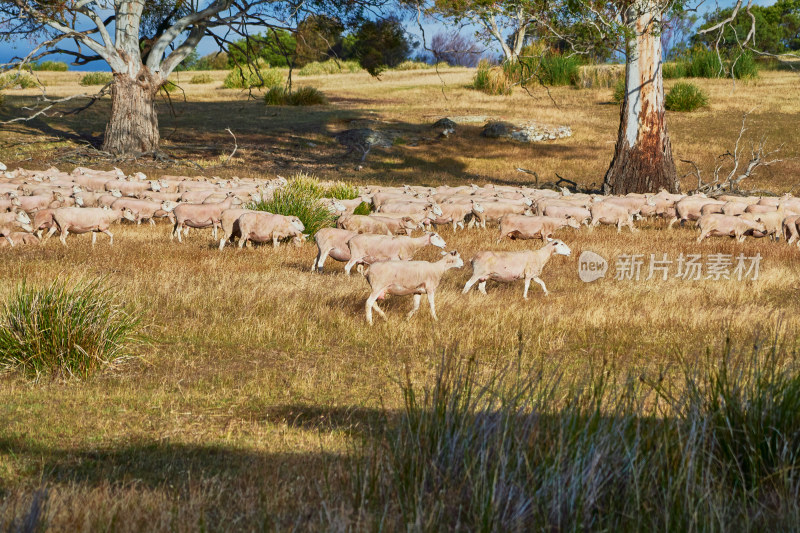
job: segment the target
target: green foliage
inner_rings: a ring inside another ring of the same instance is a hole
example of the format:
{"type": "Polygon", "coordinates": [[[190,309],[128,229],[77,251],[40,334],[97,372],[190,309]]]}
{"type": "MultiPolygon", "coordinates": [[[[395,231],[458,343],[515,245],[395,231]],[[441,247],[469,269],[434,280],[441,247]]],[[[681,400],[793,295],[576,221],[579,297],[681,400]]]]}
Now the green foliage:
{"type": "Polygon", "coordinates": [[[472,87],[476,89],[491,95],[507,95],[511,93],[512,85],[503,67],[497,66],[491,66],[488,61],[482,60],[479,64],[474,78],[472,87]]]}
{"type": "Polygon", "coordinates": [[[670,62],[662,64],[662,75],[663,79],[676,79],[683,78],[687,77],[686,64],[681,61],[676,62],[670,62]]]}
{"type": "Polygon", "coordinates": [[[722,63],[716,51],[700,47],[696,47],[685,54],[674,63],[665,63],[663,69],[663,75],[665,79],[686,77],[693,78],[716,78],[730,76],[732,71],[736,79],[753,79],[758,77],[758,66],[752,53],[748,51],[734,53],[729,59],[722,55],[722,63]]]}
{"type": "Polygon", "coordinates": [[[339,56],[335,49],[341,41],[344,25],[337,19],[321,14],[315,14],[307,17],[298,24],[296,33],[295,64],[301,67],[313,62],[320,62],[332,56],[339,56]]]}
{"type": "Polygon", "coordinates": [[[224,52],[215,52],[200,58],[194,66],[193,70],[227,70],[229,67],[228,63],[229,61],[228,54],[224,52]]]}
{"type": "MultiPolygon", "coordinates": [[[[409,61],[404,61],[393,68],[393,70],[402,71],[425,70],[435,69],[434,65],[421,61],[407,60],[409,61]]],[[[439,63],[440,68],[448,66],[448,65],[439,63]]]]}
{"type": "Polygon", "coordinates": [[[302,87],[294,91],[290,92],[284,87],[272,87],[265,95],[264,99],[265,105],[281,105],[302,106],[323,105],[328,103],[327,97],[320,91],[313,87],[302,87]]]}
{"type": "Polygon", "coordinates": [[[68,67],[67,63],[58,61],[49,61],[44,61],[35,63],[31,65],[32,70],[37,71],[45,71],[64,72],[68,71],[68,67]]]}
{"type": "Polygon", "coordinates": [[[363,70],[357,61],[352,60],[342,61],[332,59],[322,62],[309,62],[296,73],[301,76],[320,75],[328,75],[344,73],[355,73],[363,70]]]}
{"type": "Polygon", "coordinates": [[[189,71],[193,70],[197,70],[197,65],[199,61],[198,53],[196,49],[193,49],[187,56],[184,60],[179,63],[175,69],[176,72],[189,71]]]}
{"type": "Polygon", "coordinates": [[[84,86],[105,85],[113,81],[113,75],[108,72],[91,72],[86,74],[82,77],[80,81],[80,85],[84,86]]]}
{"type": "Polygon", "coordinates": [[[689,112],[704,107],[708,106],[708,99],[705,93],[699,88],[692,83],[678,82],[670,89],[665,98],[665,108],[670,111],[689,112]]]}
{"type": "MultiPolygon", "coordinates": [[[[538,77],[542,84],[550,86],[563,86],[575,84],[579,76],[580,60],[575,56],[566,56],[558,54],[545,54],[542,58],[539,67],[539,72],[538,77]]],[[[536,65],[532,63],[527,66],[530,71],[534,71],[536,65]]],[[[520,59],[520,64],[524,61],[520,59]]]]}
{"type": "Polygon", "coordinates": [[[356,215],[365,215],[363,216],[369,215],[372,211],[372,204],[365,202],[361,202],[355,209],[353,213],[356,215]]]}
{"type": "Polygon", "coordinates": [[[179,86],[171,81],[166,81],[159,89],[165,93],[170,94],[181,90],[179,86]]]}
{"type": "Polygon", "coordinates": [[[701,365],[687,362],[683,369],[684,381],[668,387],[659,375],[638,374],[616,378],[617,369],[600,367],[570,381],[561,373],[549,374],[537,364],[528,373],[517,364],[502,371],[485,371],[474,362],[460,363],[444,358],[432,385],[423,389],[409,378],[399,385],[404,403],[400,413],[381,419],[356,452],[349,476],[350,516],[357,516],[364,529],[405,530],[407,524],[427,524],[431,530],[496,531],[570,531],[745,530],[795,529],[799,481],[795,473],[800,465],[800,370],[791,349],[756,343],[751,352],[735,352],[728,346],[701,365]]]}
{"type": "Polygon", "coordinates": [[[23,282],[5,305],[0,318],[0,368],[20,371],[28,377],[37,378],[44,375],[87,378],[99,370],[113,366],[131,355],[130,348],[137,341],[140,322],[136,315],[119,302],[115,294],[100,281],[81,281],[68,288],[64,281],[57,281],[46,287],[38,288],[30,287],[23,282]]]}
{"type": "Polygon", "coordinates": [[[624,78],[621,78],[616,84],[612,96],[612,101],[617,104],[622,104],[624,100],[626,91],[626,82],[624,78]]]}
{"type": "Polygon", "coordinates": [[[324,189],[316,178],[303,173],[299,173],[289,180],[288,184],[275,192],[272,200],[250,204],[247,208],[271,213],[298,217],[305,227],[306,234],[312,238],[319,229],[334,226],[335,217],[328,209],[322,199],[324,195],[324,189]]]}
{"type": "Polygon", "coordinates": [[[285,79],[283,75],[279,70],[267,67],[263,68],[259,68],[258,72],[254,69],[248,67],[236,68],[230,71],[223,81],[223,88],[230,89],[270,88],[279,87],[285,83],[285,79]]]}
{"type": "MultiPolygon", "coordinates": [[[[726,56],[738,53],[740,41],[749,33],[751,26],[750,13],[755,19],[755,42],[752,48],[774,54],[780,54],[800,50],[800,0],[779,0],[770,6],[753,5],[747,10],[743,9],[739,11],[732,24],[727,25],[719,44],[726,56]]],[[[699,29],[706,29],[728,19],[732,13],[732,8],[719,9],[705,14],[705,20],[699,29]]],[[[716,31],[708,34],[695,34],[692,38],[692,43],[709,49],[713,48],[718,35],[716,31]]]]}
{"type": "Polygon", "coordinates": [[[18,87],[21,89],[37,88],[39,85],[36,80],[28,74],[23,73],[13,72],[0,78],[0,88],[11,88],[18,87]]]}
{"type": "Polygon", "coordinates": [[[205,84],[213,82],[213,78],[208,74],[197,74],[192,76],[190,80],[190,84],[205,84]]]}
{"type": "Polygon", "coordinates": [[[289,61],[293,59],[297,45],[295,37],[286,30],[271,30],[264,34],[257,34],[235,42],[229,49],[228,67],[233,68],[237,65],[247,65],[249,57],[257,59],[274,67],[289,67],[289,61]]]}
{"type": "Polygon", "coordinates": [[[358,187],[348,183],[340,181],[326,188],[324,196],[328,198],[333,198],[341,200],[350,200],[358,198],[360,194],[358,187]]]}
{"type": "Polygon", "coordinates": [[[371,75],[376,76],[388,68],[393,68],[407,59],[412,50],[413,46],[407,35],[403,25],[399,19],[391,17],[374,21],[370,20],[364,21],[355,33],[354,54],[363,68],[367,70],[371,75]]]}

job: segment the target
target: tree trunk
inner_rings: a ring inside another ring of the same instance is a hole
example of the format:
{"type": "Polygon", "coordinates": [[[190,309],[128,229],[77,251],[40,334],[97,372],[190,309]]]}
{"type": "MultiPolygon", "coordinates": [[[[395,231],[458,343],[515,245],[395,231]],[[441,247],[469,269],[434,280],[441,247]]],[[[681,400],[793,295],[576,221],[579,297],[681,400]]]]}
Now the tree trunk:
{"type": "Polygon", "coordinates": [[[110,120],[105,131],[103,150],[120,156],[136,156],[156,152],[159,144],[158,122],[154,99],[160,83],[148,73],[146,67],[142,67],[139,74],[135,79],[126,74],[115,74],[112,89],[112,106],[110,120]]]}
{"type": "Polygon", "coordinates": [[[670,192],[678,192],[679,185],[665,119],[664,95],[662,71],[662,49],[658,26],[658,12],[651,2],[646,12],[633,14],[635,35],[627,45],[626,80],[626,93],[622,104],[620,124],[614,157],[604,179],[604,193],[617,194],[655,192],[663,188],[670,192]]]}

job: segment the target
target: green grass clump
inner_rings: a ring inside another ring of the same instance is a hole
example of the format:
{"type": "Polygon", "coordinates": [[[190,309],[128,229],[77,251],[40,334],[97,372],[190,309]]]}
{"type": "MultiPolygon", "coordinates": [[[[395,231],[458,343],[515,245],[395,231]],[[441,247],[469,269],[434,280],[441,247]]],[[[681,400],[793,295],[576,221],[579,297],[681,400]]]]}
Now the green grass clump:
{"type": "Polygon", "coordinates": [[[676,62],[662,63],[662,75],[663,79],[676,79],[683,78],[687,77],[686,64],[681,61],[676,62]]]}
{"type": "Polygon", "coordinates": [[[424,70],[428,70],[436,68],[446,68],[450,66],[445,62],[441,62],[437,65],[433,65],[425,62],[419,61],[413,61],[409,60],[403,62],[392,68],[392,70],[403,71],[424,70]]]}
{"type": "Polygon", "coordinates": [[[358,215],[362,215],[367,216],[372,212],[372,204],[362,201],[355,209],[352,214],[358,215]]]}
{"type": "Polygon", "coordinates": [[[322,199],[324,195],[324,189],[316,178],[304,173],[299,173],[290,179],[285,187],[278,189],[271,200],[248,204],[248,208],[271,213],[298,217],[305,227],[305,232],[309,237],[313,237],[319,229],[333,226],[335,221],[335,215],[329,211],[322,199]]]}
{"type": "Polygon", "coordinates": [[[278,69],[266,68],[260,69],[260,74],[253,70],[247,68],[241,69],[235,68],[228,73],[223,82],[223,88],[230,89],[270,88],[282,86],[285,82],[284,76],[278,69]]]}
{"type": "Polygon", "coordinates": [[[733,351],[729,345],[702,364],[685,362],[681,378],[669,386],[657,375],[617,376],[615,369],[602,366],[579,378],[541,370],[538,362],[530,373],[516,365],[499,372],[483,371],[475,364],[443,360],[433,384],[423,389],[409,379],[400,385],[404,406],[397,415],[388,415],[365,439],[350,468],[350,517],[356,516],[364,529],[404,530],[410,524],[425,524],[432,530],[497,531],[651,531],[766,530],[796,530],[800,506],[796,498],[800,482],[800,370],[791,349],[757,343],[751,353],[733,351]]]}
{"type": "Polygon", "coordinates": [[[170,94],[180,90],[180,87],[176,84],[170,81],[166,81],[160,88],[160,90],[168,94],[170,94]]]}
{"type": "Polygon", "coordinates": [[[28,377],[37,378],[44,375],[87,378],[102,369],[112,367],[131,355],[130,346],[137,342],[140,320],[120,303],[112,292],[99,281],[82,281],[69,288],[63,281],[57,281],[46,287],[35,288],[22,283],[6,303],[0,318],[0,369],[20,371],[28,377]]]}
{"type": "Polygon", "coordinates": [[[197,74],[192,76],[190,80],[190,84],[205,84],[213,82],[213,77],[209,74],[197,74]]]}
{"type": "Polygon", "coordinates": [[[0,87],[5,88],[11,88],[18,87],[22,89],[26,89],[38,87],[39,85],[35,79],[28,74],[20,73],[12,73],[5,76],[0,79],[0,87]]]}
{"type": "Polygon", "coordinates": [[[512,89],[512,83],[503,67],[497,66],[491,66],[488,61],[482,60],[479,64],[473,82],[472,87],[475,89],[491,95],[507,95],[511,93],[512,89]]]}
{"type": "Polygon", "coordinates": [[[754,79],[758,77],[759,66],[752,52],[747,51],[727,57],[723,55],[721,61],[715,50],[702,48],[695,48],[674,63],[666,63],[663,67],[663,75],[665,79],[686,77],[693,78],[716,78],[732,76],[738,79],[754,79]]]}
{"type": "Polygon", "coordinates": [[[265,105],[282,105],[301,106],[324,105],[328,103],[327,97],[322,92],[315,88],[311,87],[302,87],[294,91],[290,92],[283,87],[272,87],[265,95],[264,99],[265,105]]]}
{"type": "Polygon", "coordinates": [[[708,99],[705,93],[694,84],[683,82],[678,82],[670,89],[665,98],[665,108],[670,111],[689,112],[704,107],[708,106],[708,99]]]}
{"type": "Polygon", "coordinates": [[[624,78],[617,81],[612,96],[612,101],[617,104],[621,104],[624,100],[626,91],[626,82],[624,78]]]}
{"type": "Polygon", "coordinates": [[[341,200],[349,200],[358,198],[360,194],[358,187],[348,183],[340,181],[326,188],[324,196],[329,198],[333,198],[341,200]]]}
{"type": "MultiPolygon", "coordinates": [[[[546,54],[542,57],[538,67],[539,71],[538,75],[539,79],[544,85],[553,86],[564,86],[576,84],[580,76],[579,70],[580,66],[580,60],[575,56],[566,56],[559,54],[546,54]]],[[[535,69],[536,65],[528,65],[529,70],[535,69]]]]}
{"type": "Polygon", "coordinates": [[[84,86],[105,85],[113,81],[113,74],[106,72],[92,72],[86,74],[82,77],[80,81],[80,85],[84,86]]]}
{"type": "Polygon", "coordinates": [[[311,62],[305,65],[296,73],[301,76],[320,75],[329,75],[345,73],[354,73],[363,70],[359,63],[353,60],[339,61],[331,59],[323,62],[311,62]]]}
{"type": "Polygon", "coordinates": [[[31,65],[32,70],[37,71],[45,71],[64,72],[68,71],[68,65],[64,62],[47,60],[47,61],[38,62],[31,65]]]}

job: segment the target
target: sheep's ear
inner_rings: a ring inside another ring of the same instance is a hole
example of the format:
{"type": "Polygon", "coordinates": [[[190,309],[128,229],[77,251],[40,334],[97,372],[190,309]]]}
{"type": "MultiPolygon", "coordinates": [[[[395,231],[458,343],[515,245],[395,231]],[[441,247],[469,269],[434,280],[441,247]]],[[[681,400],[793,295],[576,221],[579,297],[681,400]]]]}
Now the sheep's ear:
{"type": "Polygon", "coordinates": [[[453,251],[449,253],[453,256],[458,256],[458,252],[457,250],[453,250],[453,251]]]}
{"type": "Polygon", "coordinates": [[[547,237],[547,242],[553,242],[553,239],[551,237],[547,237]]]}
{"type": "Polygon", "coordinates": [[[439,253],[443,256],[449,255],[448,254],[448,252],[444,251],[442,251],[439,253]]]}

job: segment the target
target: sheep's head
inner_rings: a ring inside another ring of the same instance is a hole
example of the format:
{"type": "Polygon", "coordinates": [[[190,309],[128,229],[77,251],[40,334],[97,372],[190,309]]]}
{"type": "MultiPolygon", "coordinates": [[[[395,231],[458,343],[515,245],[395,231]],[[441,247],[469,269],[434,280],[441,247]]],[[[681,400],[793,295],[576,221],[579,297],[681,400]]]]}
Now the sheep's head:
{"type": "Polygon", "coordinates": [[[438,247],[444,249],[446,244],[443,238],[437,233],[433,232],[434,233],[429,233],[430,244],[438,247]]]}
{"type": "Polygon", "coordinates": [[[524,205],[528,206],[529,207],[533,206],[533,202],[530,198],[524,197],[523,200],[524,205]]]}
{"type": "Polygon", "coordinates": [[[441,208],[437,203],[433,203],[432,205],[431,203],[431,208],[434,215],[438,217],[443,215],[442,209],[441,208]]]}
{"type": "Polygon", "coordinates": [[[440,253],[445,257],[443,257],[443,261],[451,268],[460,268],[464,266],[464,262],[459,253],[455,250],[449,252],[444,251],[440,253]]]}
{"type": "Polygon", "coordinates": [[[473,212],[477,213],[481,213],[485,212],[485,208],[480,204],[476,202],[473,199],[472,204],[473,212]]]}
{"type": "Polygon", "coordinates": [[[567,225],[572,228],[579,229],[581,225],[579,221],[572,217],[568,217],[567,220],[567,225]]]}
{"type": "Polygon", "coordinates": [[[136,218],[133,212],[128,208],[124,208],[122,211],[122,217],[130,221],[135,222],[136,218]]]}
{"type": "Polygon", "coordinates": [[[298,231],[302,233],[305,229],[305,227],[301,220],[297,217],[294,216],[290,217],[290,224],[298,231]]]}
{"type": "Polygon", "coordinates": [[[559,240],[555,240],[548,238],[548,244],[554,246],[554,253],[560,255],[567,256],[571,256],[571,250],[563,241],[559,240]]]}
{"type": "Polygon", "coordinates": [[[78,195],[77,194],[74,198],[75,200],[75,204],[80,207],[82,207],[86,204],[85,203],[82,196],[78,195]]]}
{"type": "Polygon", "coordinates": [[[404,228],[407,229],[414,229],[418,226],[416,224],[412,218],[407,216],[403,216],[401,220],[404,228]]]}
{"type": "Polygon", "coordinates": [[[19,207],[21,206],[21,202],[16,194],[10,192],[9,196],[11,205],[15,207],[19,207]]]}
{"type": "Polygon", "coordinates": [[[109,193],[114,197],[120,198],[123,196],[120,190],[116,189],[114,189],[109,193]]]}
{"type": "Polygon", "coordinates": [[[82,192],[82,188],[78,185],[74,185],[72,188],[72,193],[74,194],[78,194],[82,192]]]}
{"type": "Polygon", "coordinates": [[[15,219],[18,224],[22,225],[31,223],[31,219],[27,213],[23,211],[19,211],[16,215],[15,219]]]}
{"type": "Polygon", "coordinates": [[[150,184],[151,191],[158,192],[161,190],[161,183],[158,181],[152,181],[150,184]]]}
{"type": "Polygon", "coordinates": [[[169,212],[173,211],[176,206],[177,208],[178,203],[171,201],[165,201],[161,203],[161,209],[167,212],[169,212]]]}

